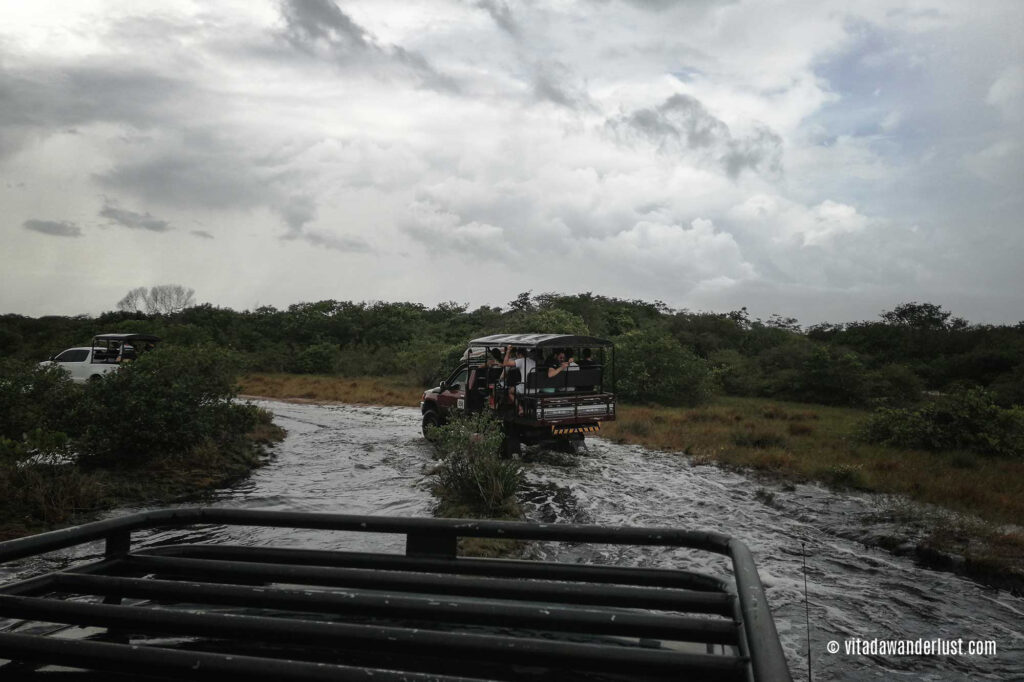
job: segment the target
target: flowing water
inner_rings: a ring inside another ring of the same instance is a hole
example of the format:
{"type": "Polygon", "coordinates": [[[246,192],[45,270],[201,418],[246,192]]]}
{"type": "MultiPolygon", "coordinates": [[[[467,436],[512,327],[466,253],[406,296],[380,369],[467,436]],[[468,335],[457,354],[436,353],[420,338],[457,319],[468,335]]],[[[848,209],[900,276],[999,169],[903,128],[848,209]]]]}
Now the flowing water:
{"type": "MultiPolygon", "coordinates": [[[[683,457],[592,438],[587,454],[575,459],[528,452],[525,464],[528,486],[522,497],[528,518],[533,521],[666,526],[713,530],[736,536],[751,546],[795,680],[807,678],[807,636],[804,600],[804,559],[810,608],[811,650],[815,680],[890,680],[1024,679],[1024,599],[982,587],[966,579],[918,566],[911,559],[868,548],[850,538],[877,507],[872,496],[839,494],[810,484],[767,493],[750,477],[709,466],[693,466],[683,457]],[[996,640],[996,656],[859,656],[827,652],[828,642],[852,639],[935,639],[996,640]]],[[[272,462],[244,482],[220,492],[202,504],[269,509],[429,517],[432,501],[425,484],[432,453],[419,434],[419,415],[415,409],[315,405],[261,402],[289,432],[272,462]]],[[[402,552],[402,537],[277,529],[211,526],[184,531],[155,531],[136,540],[151,545],[189,540],[402,552]]],[[[532,556],[549,560],[685,568],[728,576],[729,564],[721,557],[665,548],[590,547],[553,543],[533,547],[532,556]]],[[[23,562],[5,577],[11,579],[100,553],[98,545],[77,552],[23,562]]],[[[117,509],[111,516],[141,510],[117,509]]]]}

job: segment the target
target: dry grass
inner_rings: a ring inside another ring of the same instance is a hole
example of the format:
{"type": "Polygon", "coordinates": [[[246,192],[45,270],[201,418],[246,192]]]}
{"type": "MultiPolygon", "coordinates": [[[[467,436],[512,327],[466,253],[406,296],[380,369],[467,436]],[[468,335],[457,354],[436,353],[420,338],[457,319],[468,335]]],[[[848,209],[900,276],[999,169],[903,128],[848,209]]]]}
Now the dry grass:
{"type": "Polygon", "coordinates": [[[299,375],[275,373],[257,373],[246,375],[239,381],[242,395],[291,400],[310,400],[320,402],[340,402],[358,404],[393,406],[418,406],[422,390],[399,378],[385,377],[368,377],[348,378],[318,375],[299,375]]]}
{"type": "Polygon", "coordinates": [[[607,424],[602,430],[607,438],[692,455],[698,463],[712,463],[763,470],[789,478],[821,481],[839,486],[905,495],[914,500],[938,505],[960,512],[973,514],[993,523],[1024,523],[1024,461],[989,458],[965,452],[933,453],[857,443],[852,436],[857,424],[867,416],[867,411],[746,398],[722,397],[709,406],[694,408],[669,408],[620,405],[616,422],[607,424]]]}

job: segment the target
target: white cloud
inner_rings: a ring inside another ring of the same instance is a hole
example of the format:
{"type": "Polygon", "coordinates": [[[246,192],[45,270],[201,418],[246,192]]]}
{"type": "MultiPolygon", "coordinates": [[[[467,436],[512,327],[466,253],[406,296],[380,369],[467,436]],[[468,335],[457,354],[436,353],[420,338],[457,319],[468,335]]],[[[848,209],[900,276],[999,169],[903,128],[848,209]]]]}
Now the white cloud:
{"type": "Polygon", "coordinates": [[[697,218],[688,226],[642,221],[611,237],[582,240],[581,245],[586,253],[598,259],[601,267],[610,271],[621,270],[629,272],[631,276],[649,280],[663,279],[675,286],[680,282],[694,285],[705,281],[744,280],[753,278],[756,274],[754,268],[744,260],[739,246],[731,235],[717,231],[710,220],[697,218]]]}
{"type": "Polygon", "coordinates": [[[1024,64],[1016,64],[1003,70],[989,88],[985,99],[986,103],[997,108],[1007,120],[1018,121],[1024,114],[1024,64]]]}
{"type": "Polygon", "coordinates": [[[370,0],[254,3],[228,0],[200,6],[171,2],[147,8],[125,3],[19,4],[0,26],[0,196],[5,209],[0,312],[98,312],[132,287],[158,280],[183,282],[214,303],[239,307],[332,297],[464,300],[463,284],[417,276],[456,264],[478,274],[471,304],[500,303],[526,288],[655,297],[679,306],[701,301],[740,306],[731,296],[787,296],[819,315],[813,292],[824,292],[841,308],[869,290],[873,301],[943,282],[952,290],[1016,276],[1014,266],[991,244],[1012,244],[1021,211],[1021,130],[1020,3],[994,1],[983,14],[949,0],[841,2],[602,2],[539,3],[370,0]],[[84,240],[47,239],[25,230],[28,223],[68,234],[80,229],[84,240]],[[143,229],[119,229],[115,255],[91,238],[116,225],[143,229]],[[53,272],[62,259],[81,287],[58,287],[53,272]],[[985,224],[991,240],[963,239],[967,224],[985,224]]]}

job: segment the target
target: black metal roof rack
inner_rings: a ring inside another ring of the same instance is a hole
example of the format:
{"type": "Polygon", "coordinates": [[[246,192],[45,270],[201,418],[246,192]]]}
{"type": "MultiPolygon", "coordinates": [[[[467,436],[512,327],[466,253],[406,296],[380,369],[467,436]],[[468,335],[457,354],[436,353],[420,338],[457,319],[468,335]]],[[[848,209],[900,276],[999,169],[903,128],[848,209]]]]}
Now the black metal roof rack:
{"type": "Polygon", "coordinates": [[[721,534],[660,528],[634,528],[464,520],[380,517],[210,508],[156,510],[0,543],[0,562],[4,563],[100,540],[106,541],[103,559],[0,586],[0,631],[0,679],[213,679],[243,674],[247,679],[304,680],[613,679],[790,680],[789,672],[752,558],[744,544],[721,534]],[[727,555],[732,559],[734,583],[690,571],[457,557],[457,539],[462,537],[685,547],[727,555]],[[131,549],[133,530],[212,524],[405,534],[406,554],[393,554],[205,544],[163,545],[131,549]]]}

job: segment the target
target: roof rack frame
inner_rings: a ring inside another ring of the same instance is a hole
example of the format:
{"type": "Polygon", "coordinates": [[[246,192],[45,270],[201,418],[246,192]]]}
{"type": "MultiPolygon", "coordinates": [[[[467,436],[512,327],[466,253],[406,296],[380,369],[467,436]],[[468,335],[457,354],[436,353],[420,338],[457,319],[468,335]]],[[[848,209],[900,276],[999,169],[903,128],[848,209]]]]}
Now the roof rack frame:
{"type": "Polygon", "coordinates": [[[586,675],[598,673],[649,679],[699,672],[701,679],[787,680],[791,677],[751,554],[742,542],[718,533],[659,528],[635,528],[449,519],[384,517],[216,508],[182,508],[150,511],[0,543],[0,564],[96,541],[106,542],[102,560],[0,586],[0,617],[105,629],[102,641],[0,631],[0,656],[24,667],[54,663],[107,671],[150,674],[178,679],[206,679],[231,672],[259,679],[450,679],[478,679],[475,660],[487,678],[523,663],[586,675]],[[457,557],[457,540],[464,537],[690,548],[729,556],[733,569],[733,582],[689,571],[457,557]],[[201,544],[165,545],[132,550],[131,535],[138,530],[209,524],[405,534],[405,555],[201,544]],[[128,643],[128,634],[207,638],[241,647],[212,652],[128,643]],[[733,646],[738,655],[715,655],[649,647],[644,641],[660,639],[733,646]],[[307,660],[287,660],[244,648],[256,639],[311,647],[307,660]],[[499,619],[508,628],[562,633],[562,640],[480,631],[499,619]],[[199,613],[123,602],[141,600],[205,605],[199,613]],[[638,639],[639,645],[603,646],[578,637],[585,636],[638,639]],[[217,612],[212,607],[257,607],[261,615],[217,612]],[[336,648],[350,650],[350,659],[323,658],[336,648]],[[68,594],[95,595],[93,603],[62,599],[68,594]],[[439,650],[454,655],[440,670],[435,667],[439,650]],[[429,622],[435,628],[403,626],[404,621],[429,622]],[[470,631],[437,629],[438,625],[468,626],[470,631]],[[295,611],[314,616],[295,619],[295,611]]]}

